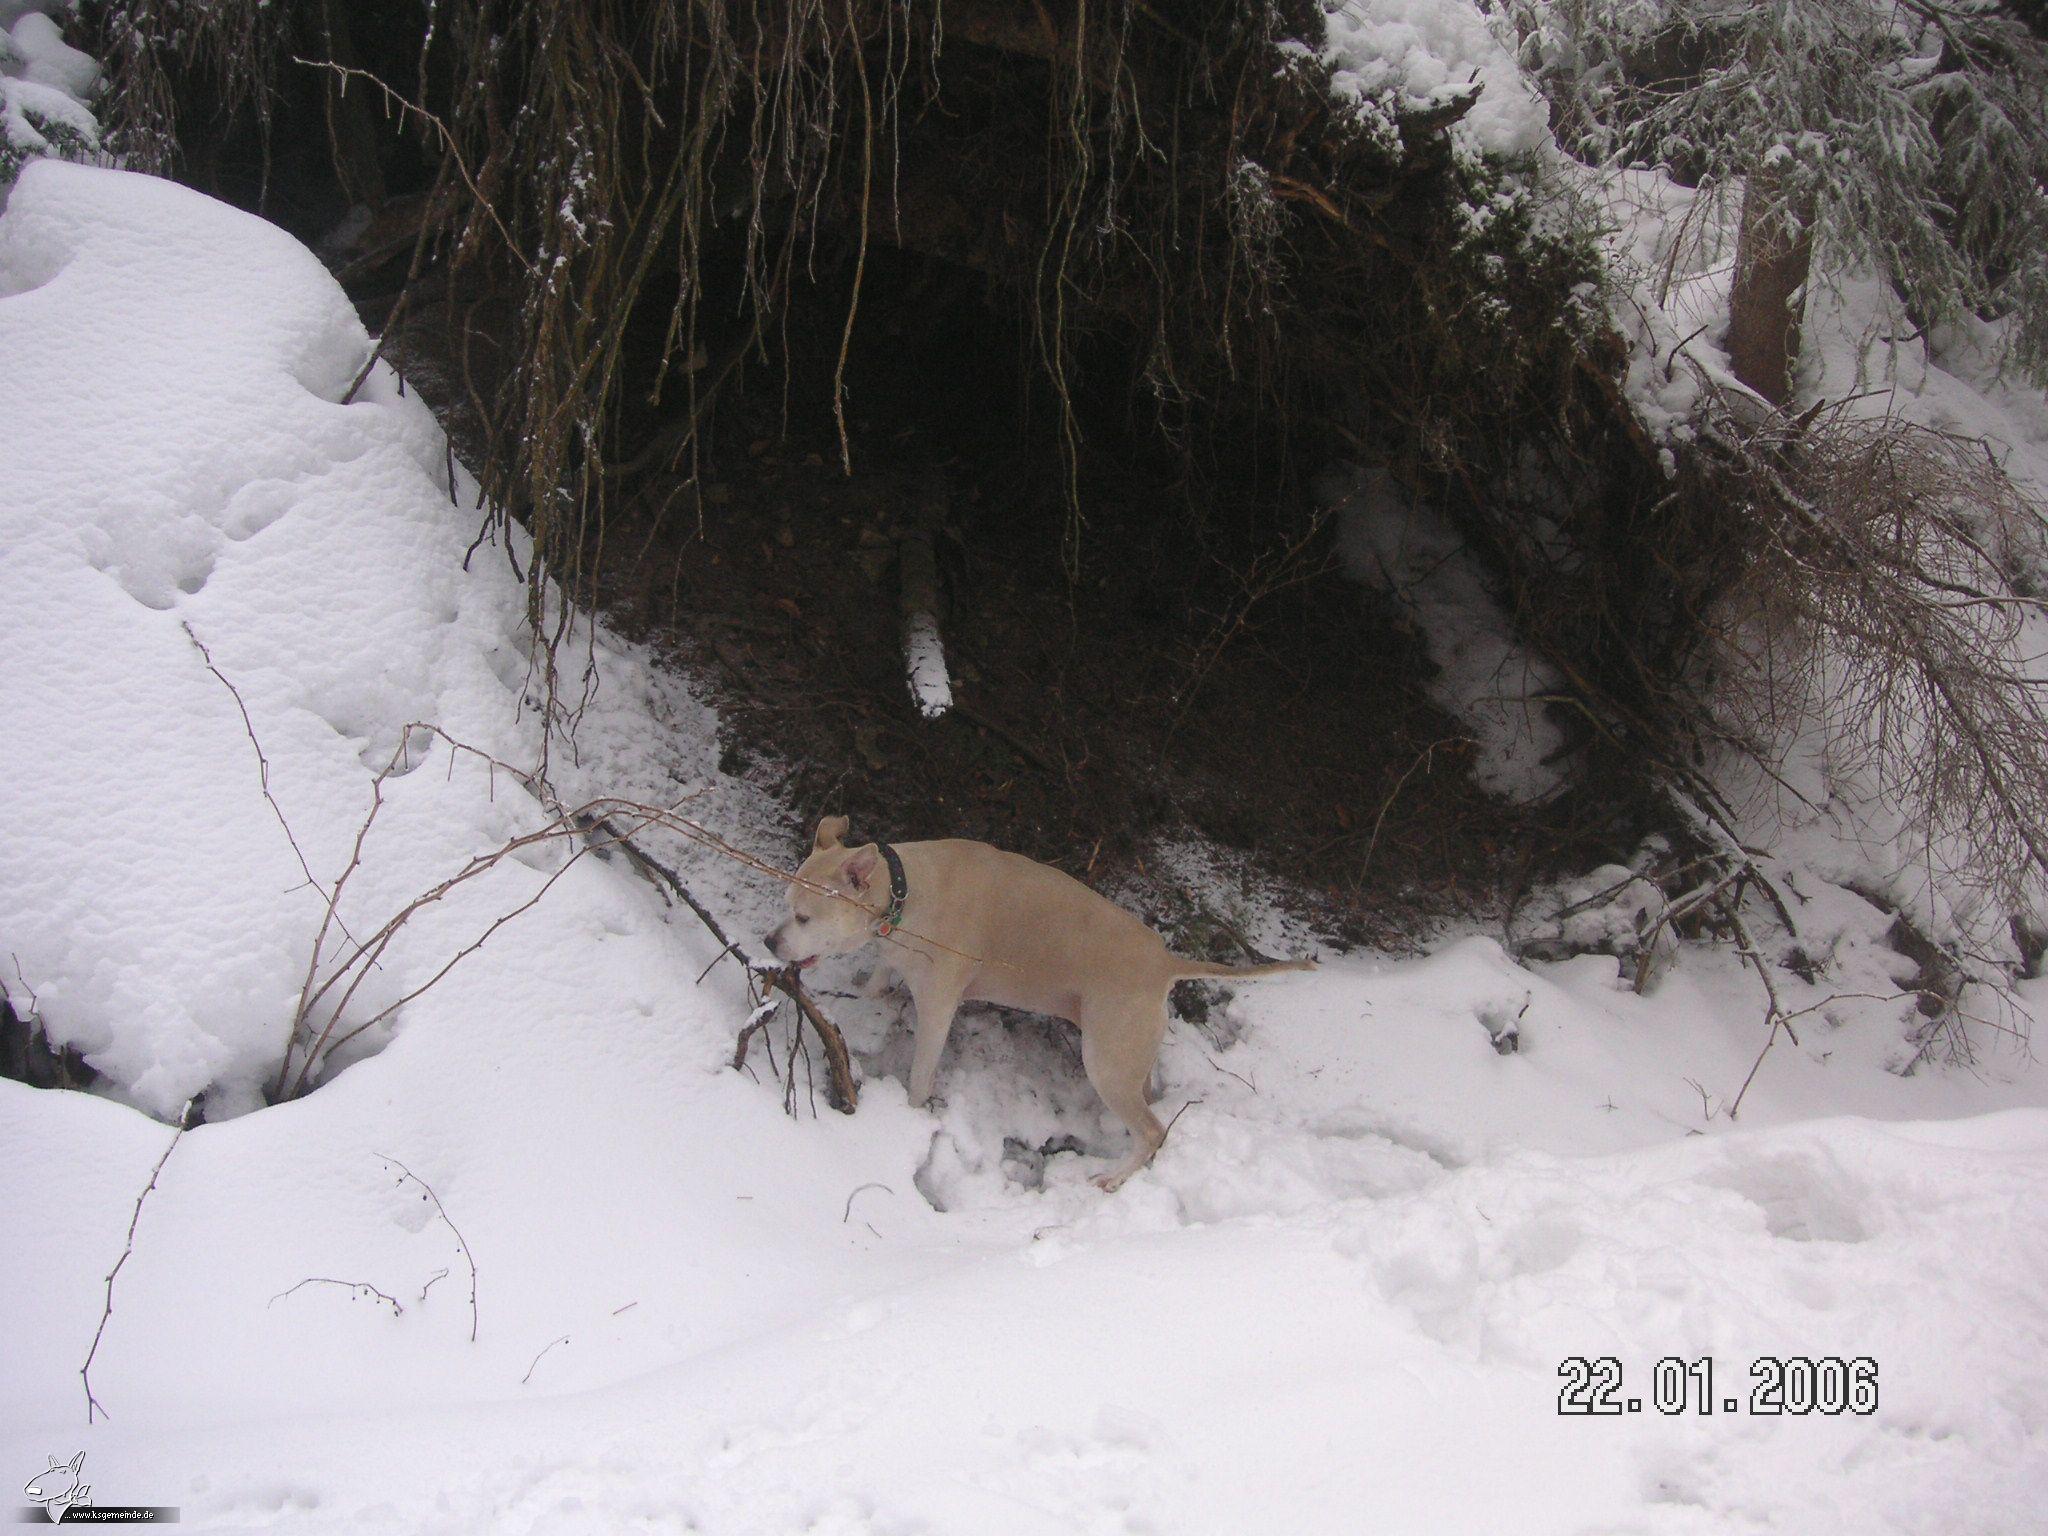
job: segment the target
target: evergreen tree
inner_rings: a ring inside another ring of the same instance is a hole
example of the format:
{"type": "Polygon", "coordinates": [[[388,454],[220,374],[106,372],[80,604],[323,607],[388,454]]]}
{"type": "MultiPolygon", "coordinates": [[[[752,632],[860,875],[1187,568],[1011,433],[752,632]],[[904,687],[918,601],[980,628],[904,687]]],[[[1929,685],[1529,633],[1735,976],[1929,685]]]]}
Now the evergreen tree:
{"type": "Polygon", "coordinates": [[[1987,0],[1509,0],[1500,8],[1520,39],[1523,64],[1545,87],[1560,143],[1590,165],[1659,167],[1683,183],[1742,198],[1728,346],[1739,377],[1777,405],[1788,401],[1808,278],[1868,270],[1888,282],[1910,320],[1922,329],[1969,314],[1999,321],[2008,359],[2048,385],[2048,45],[2015,9],[1987,0]]]}

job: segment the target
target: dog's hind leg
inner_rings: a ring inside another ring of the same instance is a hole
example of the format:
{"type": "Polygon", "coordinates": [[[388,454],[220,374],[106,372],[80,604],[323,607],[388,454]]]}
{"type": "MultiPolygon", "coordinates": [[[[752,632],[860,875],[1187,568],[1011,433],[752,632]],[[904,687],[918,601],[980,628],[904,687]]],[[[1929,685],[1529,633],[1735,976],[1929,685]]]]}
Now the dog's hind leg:
{"type": "Polygon", "coordinates": [[[1150,1162],[1165,1139],[1165,1129],[1153,1113],[1147,1098],[1147,1085],[1166,1026],[1163,1001],[1151,1001],[1096,1020],[1083,1033],[1082,1049],[1084,1069],[1102,1100],[1127,1126],[1134,1142],[1127,1160],[1092,1181],[1108,1193],[1150,1162]]]}

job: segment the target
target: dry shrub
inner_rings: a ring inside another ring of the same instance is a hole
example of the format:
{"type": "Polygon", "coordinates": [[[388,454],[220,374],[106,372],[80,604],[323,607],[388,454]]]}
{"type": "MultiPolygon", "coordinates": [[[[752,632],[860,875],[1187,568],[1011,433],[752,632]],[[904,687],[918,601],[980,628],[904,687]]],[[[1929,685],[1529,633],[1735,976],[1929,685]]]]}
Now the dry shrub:
{"type": "Polygon", "coordinates": [[[2038,909],[2048,878],[2048,676],[2038,652],[2048,633],[2033,574],[2040,566],[2045,515],[1999,467],[1985,442],[1837,406],[1805,424],[1782,422],[1742,442],[1731,459],[1730,488],[1742,494],[1746,564],[1705,618],[1710,684],[1699,706],[1702,728],[1746,753],[1788,792],[1792,755],[1813,752],[1831,790],[1894,807],[1908,851],[1964,934],[2038,909]]]}

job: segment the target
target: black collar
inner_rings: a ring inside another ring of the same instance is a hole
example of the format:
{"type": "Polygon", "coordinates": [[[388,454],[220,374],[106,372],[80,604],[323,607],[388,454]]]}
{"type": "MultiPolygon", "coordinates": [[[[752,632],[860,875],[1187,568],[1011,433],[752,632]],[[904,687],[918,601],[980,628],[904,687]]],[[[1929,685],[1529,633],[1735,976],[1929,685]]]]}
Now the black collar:
{"type": "Polygon", "coordinates": [[[904,903],[907,897],[907,881],[900,857],[892,845],[882,842],[877,845],[888,867],[890,880],[890,904],[881,917],[876,932],[881,936],[887,937],[901,921],[904,903]]]}

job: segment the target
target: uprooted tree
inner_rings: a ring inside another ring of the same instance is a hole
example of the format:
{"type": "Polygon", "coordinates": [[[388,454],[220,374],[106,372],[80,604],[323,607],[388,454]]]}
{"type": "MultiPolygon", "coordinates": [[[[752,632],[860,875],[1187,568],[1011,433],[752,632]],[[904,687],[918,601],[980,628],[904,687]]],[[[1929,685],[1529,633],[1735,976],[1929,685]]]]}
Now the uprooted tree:
{"type": "MultiPolygon", "coordinates": [[[[1361,97],[1321,59],[1325,15],[1311,0],[1045,0],[575,0],[143,1],[87,6],[110,77],[109,140],[135,159],[261,196],[276,162],[320,139],[335,213],[357,204],[344,275],[386,295],[385,336],[431,313],[458,365],[441,403],[464,426],[494,524],[516,517],[534,536],[528,579],[551,700],[563,610],[544,601],[548,580],[581,593],[611,515],[650,494],[697,515],[717,407],[750,372],[830,414],[848,466],[848,361],[881,344],[874,267],[889,252],[976,293],[1024,383],[1021,427],[1066,507],[1057,535],[1070,574],[1094,557],[1084,468],[1113,423],[1171,460],[1187,526],[1281,543],[1315,528],[1307,477],[1333,457],[1374,463],[1462,524],[1533,646],[1557,662],[1595,750],[1676,790],[1725,832],[1732,817],[1698,767],[1702,741],[1736,745],[1767,767],[1789,716],[1867,727],[1827,698],[1845,656],[1858,699],[1901,724],[1870,755],[1896,766],[1901,742],[1957,742],[1936,771],[1898,774],[1928,830],[2007,912],[2024,911],[2048,867],[2048,714],[2012,649],[2029,605],[2039,512],[1954,445],[1822,419],[1744,414],[1710,402],[1680,454],[1645,431],[1623,386],[1630,349],[1611,323],[1596,228],[1540,161],[1481,156],[1456,136],[1479,87],[1361,97]],[[201,153],[195,123],[225,110],[244,126],[241,169],[201,153]]],[[[1648,163],[1750,200],[1732,341],[1766,399],[1785,405],[1815,232],[1847,262],[1887,277],[1916,322],[2002,312],[2023,367],[2044,358],[2040,126],[2020,109],[2042,54],[1992,5],[1806,0],[1768,6],[1519,0],[1492,10],[1550,96],[1560,143],[1586,166],[1648,163]],[[1862,64],[1788,55],[1771,28],[1852,34],[1862,64]]]]}

